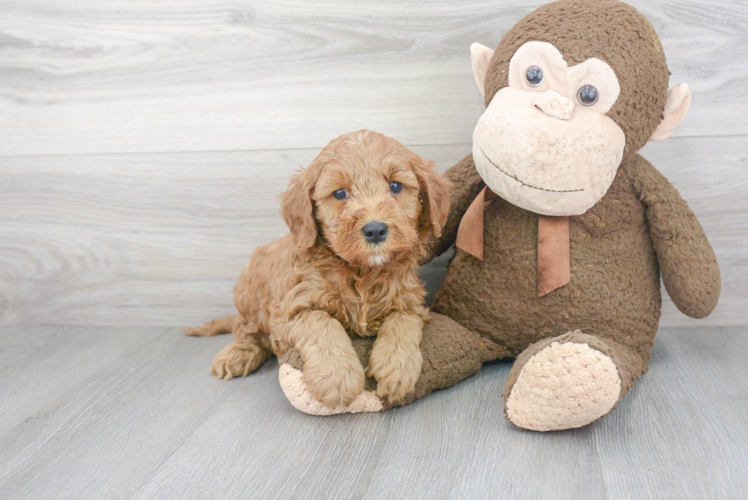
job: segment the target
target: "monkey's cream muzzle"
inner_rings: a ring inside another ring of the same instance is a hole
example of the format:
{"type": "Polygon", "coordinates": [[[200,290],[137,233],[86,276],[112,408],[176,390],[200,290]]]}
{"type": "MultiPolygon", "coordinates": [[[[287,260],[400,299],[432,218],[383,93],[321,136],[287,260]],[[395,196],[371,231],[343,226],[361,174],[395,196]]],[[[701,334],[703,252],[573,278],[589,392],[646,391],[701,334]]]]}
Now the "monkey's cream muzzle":
{"type": "Polygon", "coordinates": [[[478,172],[491,190],[512,204],[542,215],[578,215],[585,212],[604,196],[613,181],[625,148],[625,135],[618,125],[606,115],[574,104],[571,100],[552,90],[541,92],[506,87],[497,92],[476,126],[473,136],[473,158],[478,172]]]}

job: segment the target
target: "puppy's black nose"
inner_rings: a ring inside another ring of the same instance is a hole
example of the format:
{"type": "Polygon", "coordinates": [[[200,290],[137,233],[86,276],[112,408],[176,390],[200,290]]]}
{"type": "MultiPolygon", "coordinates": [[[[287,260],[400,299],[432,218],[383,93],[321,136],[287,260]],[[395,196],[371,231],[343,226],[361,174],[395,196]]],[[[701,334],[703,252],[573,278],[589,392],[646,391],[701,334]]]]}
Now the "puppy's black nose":
{"type": "Polygon", "coordinates": [[[382,222],[377,221],[368,223],[363,227],[362,231],[364,235],[366,240],[373,243],[379,243],[386,239],[387,234],[388,230],[388,226],[382,222]]]}

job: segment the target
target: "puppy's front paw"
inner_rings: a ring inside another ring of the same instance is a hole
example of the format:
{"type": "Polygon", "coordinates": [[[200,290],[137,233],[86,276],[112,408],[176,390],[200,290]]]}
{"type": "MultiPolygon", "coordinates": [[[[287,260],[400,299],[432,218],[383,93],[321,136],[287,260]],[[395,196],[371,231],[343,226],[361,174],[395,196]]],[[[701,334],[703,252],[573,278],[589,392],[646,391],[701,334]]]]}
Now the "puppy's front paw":
{"type": "Polygon", "coordinates": [[[420,376],[423,362],[421,353],[418,347],[410,352],[402,349],[389,348],[386,343],[379,343],[374,345],[367,369],[367,374],[375,378],[378,384],[376,396],[388,398],[390,402],[396,402],[413,390],[420,376]]]}
{"type": "Polygon", "coordinates": [[[335,408],[339,406],[348,406],[364,391],[365,377],[364,369],[355,353],[351,347],[350,352],[330,353],[326,355],[322,353],[311,355],[305,361],[303,371],[303,379],[310,393],[319,401],[329,408],[335,408]]]}

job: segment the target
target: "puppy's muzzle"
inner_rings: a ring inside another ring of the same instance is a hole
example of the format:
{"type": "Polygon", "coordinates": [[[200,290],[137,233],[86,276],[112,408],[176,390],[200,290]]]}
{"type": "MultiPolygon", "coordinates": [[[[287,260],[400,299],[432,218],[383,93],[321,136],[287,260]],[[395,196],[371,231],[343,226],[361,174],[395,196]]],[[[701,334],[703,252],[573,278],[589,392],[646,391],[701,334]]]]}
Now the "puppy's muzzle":
{"type": "Polygon", "coordinates": [[[362,230],[365,238],[368,242],[376,244],[380,243],[386,239],[388,231],[388,226],[384,223],[379,221],[376,221],[365,224],[362,230]]]}

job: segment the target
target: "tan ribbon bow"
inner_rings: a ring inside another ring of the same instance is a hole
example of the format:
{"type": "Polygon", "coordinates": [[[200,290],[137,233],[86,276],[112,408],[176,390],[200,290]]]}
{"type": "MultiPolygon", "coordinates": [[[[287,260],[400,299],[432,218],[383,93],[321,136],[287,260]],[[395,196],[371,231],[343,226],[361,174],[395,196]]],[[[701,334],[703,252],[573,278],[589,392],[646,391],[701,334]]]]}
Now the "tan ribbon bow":
{"type": "MultiPolygon", "coordinates": [[[[570,251],[569,216],[550,216],[538,215],[538,248],[537,273],[538,279],[537,290],[539,298],[570,282],[570,251]]],[[[455,246],[483,261],[484,255],[484,216],[485,204],[498,197],[486,186],[473,201],[461,220],[455,246]]]]}

